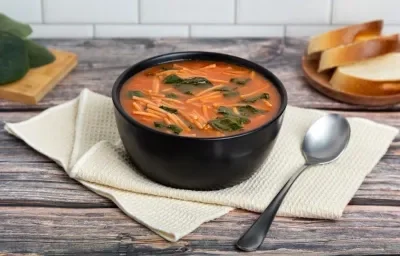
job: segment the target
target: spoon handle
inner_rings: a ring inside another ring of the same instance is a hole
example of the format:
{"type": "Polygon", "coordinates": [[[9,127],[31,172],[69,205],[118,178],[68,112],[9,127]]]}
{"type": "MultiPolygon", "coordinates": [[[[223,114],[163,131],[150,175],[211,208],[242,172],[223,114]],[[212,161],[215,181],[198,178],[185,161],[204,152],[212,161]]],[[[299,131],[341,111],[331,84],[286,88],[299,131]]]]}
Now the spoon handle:
{"type": "Polygon", "coordinates": [[[237,242],[236,245],[237,248],[244,251],[254,251],[263,243],[264,239],[268,232],[274,218],[279,208],[291,186],[300,175],[309,165],[306,164],[295,173],[287,182],[284,186],[274,198],[263,213],[259,217],[254,223],[242,236],[237,242]]]}

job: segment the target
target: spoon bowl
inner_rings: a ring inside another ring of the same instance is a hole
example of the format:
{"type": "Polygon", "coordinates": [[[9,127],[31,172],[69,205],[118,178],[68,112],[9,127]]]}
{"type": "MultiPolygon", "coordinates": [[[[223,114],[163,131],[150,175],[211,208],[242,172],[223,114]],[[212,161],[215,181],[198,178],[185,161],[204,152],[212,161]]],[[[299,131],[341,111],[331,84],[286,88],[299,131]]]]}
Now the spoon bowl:
{"type": "Polygon", "coordinates": [[[347,120],[338,114],[329,114],[317,120],[308,130],[304,138],[302,146],[302,152],[307,164],[309,165],[318,164],[324,164],[332,162],[340,156],[349,141],[351,131],[350,126],[347,120]]]}
{"type": "Polygon", "coordinates": [[[256,221],[244,234],[236,243],[236,247],[243,251],[254,251],[263,243],[264,239],[268,232],[274,218],[289,189],[300,175],[309,167],[313,165],[329,163],[337,159],[342,153],[346,147],[350,138],[351,129],[347,120],[342,116],[335,114],[329,114],[322,117],[313,123],[305,135],[302,145],[302,153],[306,161],[303,167],[296,171],[283,187],[256,221]]]}

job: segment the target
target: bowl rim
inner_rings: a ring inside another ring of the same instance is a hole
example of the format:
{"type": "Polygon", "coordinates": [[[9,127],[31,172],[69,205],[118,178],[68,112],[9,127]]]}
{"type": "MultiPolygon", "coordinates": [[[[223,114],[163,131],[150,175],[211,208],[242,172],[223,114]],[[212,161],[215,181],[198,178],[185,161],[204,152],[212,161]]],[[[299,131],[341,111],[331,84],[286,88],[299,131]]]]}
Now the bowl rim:
{"type": "Polygon", "coordinates": [[[173,52],[157,55],[140,61],[126,69],[120,74],[114,83],[112,90],[112,100],[115,108],[124,119],[134,126],[139,127],[148,131],[162,136],[174,138],[181,140],[204,141],[213,141],[226,140],[243,137],[250,134],[255,133],[266,128],[277,121],[283,114],[287,106],[288,97],[287,92],[283,84],[278,77],[266,68],[256,63],[249,60],[232,55],[222,53],[205,51],[181,51],[179,52],[173,52]],[[241,133],[219,137],[192,137],[166,133],[149,127],[132,118],[123,108],[120,99],[120,91],[125,82],[138,73],[148,68],[165,63],[188,60],[199,60],[195,58],[202,55],[211,56],[209,57],[215,56],[223,59],[218,61],[241,65],[250,69],[256,68],[258,73],[262,75],[276,87],[281,97],[281,103],[278,111],[274,117],[259,127],[241,133]],[[131,75],[132,70],[136,69],[144,64],[145,67],[131,75]],[[169,61],[162,61],[163,59],[169,57],[169,61]],[[155,63],[148,65],[145,64],[155,62],[155,63]],[[225,58],[232,60],[222,60],[225,58]],[[234,61],[237,63],[232,63],[234,61]]]}

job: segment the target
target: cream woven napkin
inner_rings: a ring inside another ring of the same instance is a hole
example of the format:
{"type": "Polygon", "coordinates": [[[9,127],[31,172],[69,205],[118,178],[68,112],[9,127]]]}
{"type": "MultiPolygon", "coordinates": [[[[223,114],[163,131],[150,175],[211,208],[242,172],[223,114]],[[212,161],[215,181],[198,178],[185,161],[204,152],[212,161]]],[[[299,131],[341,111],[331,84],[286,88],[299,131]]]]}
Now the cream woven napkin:
{"type": "MultiPolygon", "coordinates": [[[[287,180],[304,162],[300,149],[301,142],[306,131],[313,121],[325,114],[323,112],[292,107],[288,106],[279,137],[269,157],[255,175],[243,183],[234,187],[217,191],[193,191],[169,188],[151,181],[140,174],[130,163],[120,142],[115,123],[111,99],[84,89],[78,98],[66,103],[49,109],[26,121],[14,124],[6,124],[7,131],[23,140],[34,149],[52,159],[62,167],[70,176],[98,194],[111,199],[125,213],[166,239],[175,242],[205,222],[225,214],[234,208],[240,208],[261,213],[287,180]]],[[[352,131],[351,139],[345,151],[339,159],[331,164],[312,167],[303,174],[293,186],[279,210],[278,215],[284,216],[329,219],[336,219],[340,217],[345,207],[361,184],[364,178],[372,169],[384,154],[398,132],[395,128],[359,118],[348,118],[352,131]]]]}

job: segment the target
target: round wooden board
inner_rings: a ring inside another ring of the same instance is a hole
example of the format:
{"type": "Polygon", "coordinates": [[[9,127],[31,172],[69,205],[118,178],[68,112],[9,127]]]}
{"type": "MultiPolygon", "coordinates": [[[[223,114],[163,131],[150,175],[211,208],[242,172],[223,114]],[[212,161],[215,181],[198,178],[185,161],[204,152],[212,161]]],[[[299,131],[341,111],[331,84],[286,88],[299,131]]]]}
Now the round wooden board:
{"type": "Polygon", "coordinates": [[[311,86],[323,94],[329,97],[339,101],[351,104],[361,105],[368,106],[387,106],[394,105],[400,102],[400,94],[389,95],[381,96],[374,96],[360,95],[348,93],[334,89],[329,83],[330,78],[332,74],[328,73],[318,73],[317,70],[318,65],[318,61],[313,60],[309,60],[303,56],[302,59],[302,69],[305,77],[311,86]]]}

